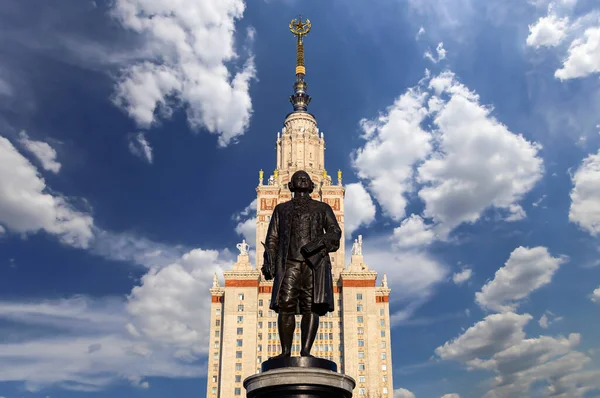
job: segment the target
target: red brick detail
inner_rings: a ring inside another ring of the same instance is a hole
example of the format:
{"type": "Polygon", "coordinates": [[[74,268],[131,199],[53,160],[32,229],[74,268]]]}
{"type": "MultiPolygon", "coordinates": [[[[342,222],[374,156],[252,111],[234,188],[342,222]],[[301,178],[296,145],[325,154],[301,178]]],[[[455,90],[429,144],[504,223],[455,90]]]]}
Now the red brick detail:
{"type": "Polygon", "coordinates": [[[338,286],[333,286],[333,292],[336,293],[341,293],[341,288],[338,286]]]}
{"type": "Polygon", "coordinates": [[[225,280],[225,287],[258,287],[259,282],[257,281],[259,280],[225,280]]]}
{"type": "Polygon", "coordinates": [[[376,283],[375,279],[369,280],[346,280],[342,279],[342,286],[345,287],[375,287],[375,283],[376,283]]]}
{"type": "Polygon", "coordinates": [[[259,286],[258,290],[260,294],[261,293],[271,293],[272,291],[272,286],[259,286]]]}
{"type": "Polygon", "coordinates": [[[223,300],[223,296],[212,296],[212,303],[223,303],[224,299],[223,300]]]}
{"type": "Polygon", "coordinates": [[[376,296],[376,302],[379,303],[385,303],[389,302],[389,296],[376,296]]]}

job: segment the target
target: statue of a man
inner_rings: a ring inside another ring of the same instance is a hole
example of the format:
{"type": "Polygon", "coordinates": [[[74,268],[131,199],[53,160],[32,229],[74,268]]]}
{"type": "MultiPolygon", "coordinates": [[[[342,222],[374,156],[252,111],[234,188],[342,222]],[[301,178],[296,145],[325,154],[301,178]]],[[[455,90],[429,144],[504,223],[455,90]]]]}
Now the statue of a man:
{"type": "Polygon", "coordinates": [[[296,171],[288,185],[294,196],[292,200],[280,204],[275,207],[268,229],[265,244],[264,263],[262,271],[267,280],[274,279],[270,308],[278,313],[278,328],[282,349],[282,353],[276,357],[290,357],[295,327],[295,316],[298,312],[302,315],[301,326],[301,356],[309,356],[319,325],[319,317],[334,310],[334,300],[331,265],[328,253],[337,251],[340,244],[341,230],[331,207],[323,202],[312,200],[310,196],[315,187],[306,171],[296,171]]]}

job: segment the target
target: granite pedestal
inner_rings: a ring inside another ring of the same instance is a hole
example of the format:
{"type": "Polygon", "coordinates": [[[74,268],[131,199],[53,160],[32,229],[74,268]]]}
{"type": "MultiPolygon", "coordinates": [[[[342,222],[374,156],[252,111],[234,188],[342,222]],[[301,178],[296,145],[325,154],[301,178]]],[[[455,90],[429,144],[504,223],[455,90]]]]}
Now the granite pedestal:
{"type": "Polygon", "coordinates": [[[337,373],[337,366],[334,362],[320,358],[310,357],[293,357],[280,359],[270,359],[264,362],[261,367],[261,373],[246,378],[243,384],[246,390],[247,398],[351,398],[355,383],[354,379],[348,376],[337,373]]]}

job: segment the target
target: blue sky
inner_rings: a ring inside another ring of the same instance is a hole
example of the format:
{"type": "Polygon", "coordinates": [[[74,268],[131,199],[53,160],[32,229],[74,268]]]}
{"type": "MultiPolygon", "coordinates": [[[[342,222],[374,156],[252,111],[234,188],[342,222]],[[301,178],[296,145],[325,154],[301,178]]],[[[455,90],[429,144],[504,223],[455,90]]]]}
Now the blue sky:
{"type": "Polygon", "coordinates": [[[347,240],[363,234],[365,262],[381,274],[386,272],[392,289],[394,397],[600,397],[600,259],[600,8],[593,0],[412,0],[340,1],[146,0],[80,1],[4,0],[0,17],[0,397],[126,397],[204,396],[205,381],[207,313],[212,275],[230,267],[242,237],[253,243],[253,208],[259,169],[271,174],[275,163],[274,142],[288,111],[294,76],[295,45],[286,25],[298,12],[310,18],[313,28],[305,43],[311,109],[327,142],[326,165],[331,175],[341,168],[347,189],[346,212],[347,240]]]}

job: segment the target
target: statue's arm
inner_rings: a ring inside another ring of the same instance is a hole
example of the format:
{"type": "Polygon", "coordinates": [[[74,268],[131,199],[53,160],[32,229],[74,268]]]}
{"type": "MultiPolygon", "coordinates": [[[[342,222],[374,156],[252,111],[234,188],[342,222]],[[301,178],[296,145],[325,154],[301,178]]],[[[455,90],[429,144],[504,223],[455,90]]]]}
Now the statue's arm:
{"type": "MultiPolygon", "coordinates": [[[[274,210],[270,221],[265,240],[265,247],[269,254],[272,262],[276,261],[276,256],[278,247],[279,239],[279,206],[276,206],[274,210]]],[[[265,258],[266,261],[266,255],[265,258]]]]}
{"type": "Polygon", "coordinates": [[[304,246],[300,251],[307,256],[311,255],[319,251],[334,252],[339,249],[341,236],[341,228],[340,228],[334,213],[330,206],[326,205],[325,209],[324,226],[323,224],[325,234],[314,241],[304,246]]]}

